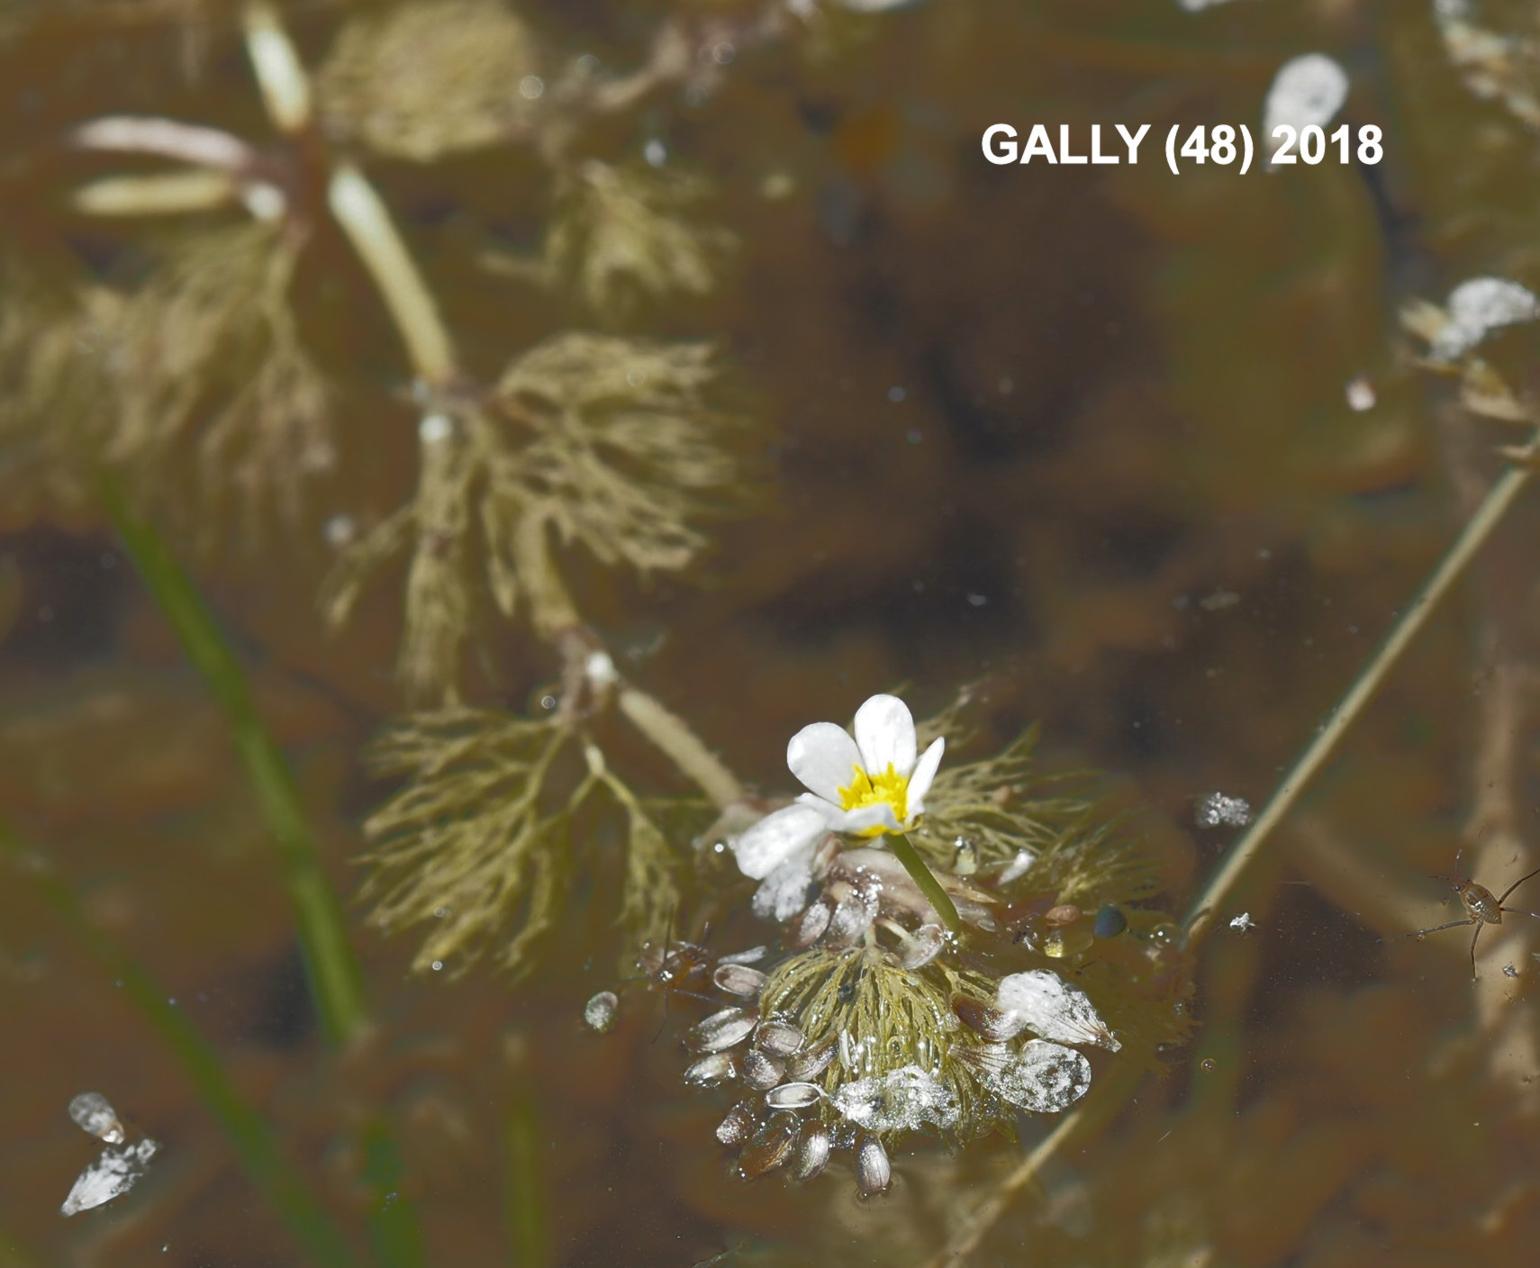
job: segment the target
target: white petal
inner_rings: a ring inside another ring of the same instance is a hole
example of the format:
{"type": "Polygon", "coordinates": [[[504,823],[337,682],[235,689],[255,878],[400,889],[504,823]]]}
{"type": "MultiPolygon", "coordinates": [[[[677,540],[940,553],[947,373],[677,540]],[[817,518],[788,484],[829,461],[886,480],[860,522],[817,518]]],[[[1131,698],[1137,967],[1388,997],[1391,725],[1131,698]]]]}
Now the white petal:
{"type": "Polygon", "coordinates": [[[901,699],[891,695],[879,694],[871,697],[861,705],[854,718],[855,739],[867,771],[874,776],[886,771],[890,763],[900,775],[908,776],[914,767],[917,744],[914,723],[909,709],[901,699]]]}
{"type": "Polygon", "coordinates": [[[738,837],[732,846],[741,872],[751,878],[762,879],[783,862],[800,852],[810,850],[828,826],[826,814],[808,805],[798,803],[778,810],[755,824],[738,837]]]}
{"type": "Polygon", "coordinates": [[[927,748],[918,761],[908,782],[906,811],[911,821],[923,811],[923,801],[931,786],[943,755],[945,747],[945,737],[938,737],[927,748]]]}
{"type": "Polygon", "coordinates": [[[861,755],[854,740],[842,727],[830,722],[821,722],[808,725],[795,734],[787,745],[787,764],[797,779],[812,792],[837,807],[841,803],[840,789],[850,785],[861,762],[861,755]]]}
{"type": "Polygon", "coordinates": [[[892,807],[886,801],[856,808],[848,811],[830,808],[825,819],[827,830],[844,833],[861,833],[877,826],[896,831],[899,826],[892,807]]]}
{"type": "Polygon", "coordinates": [[[752,909],[759,918],[780,921],[790,920],[806,907],[813,881],[811,873],[812,851],[795,852],[777,866],[764,878],[752,899],[752,909]]]}

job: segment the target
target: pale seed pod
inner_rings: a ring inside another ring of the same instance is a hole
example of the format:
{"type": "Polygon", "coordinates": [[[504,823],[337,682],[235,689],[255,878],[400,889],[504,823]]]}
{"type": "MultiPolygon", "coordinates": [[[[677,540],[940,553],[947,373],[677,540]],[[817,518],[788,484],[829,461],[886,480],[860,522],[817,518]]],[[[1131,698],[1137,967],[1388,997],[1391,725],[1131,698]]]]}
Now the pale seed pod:
{"type": "Polygon", "coordinates": [[[744,1179],[753,1179],[785,1163],[790,1155],[797,1138],[798,1119],[788,1114],[778,1114],[766,1123],[743,1150],[739,1158],[739,1171],[744,1179]]]}
{"type": "Polygon", "coordinates": [[[719,963],[713,974],[713,982],[718,989],[729,994],[746,998],[756,997],[762,988],[767,976],[761,971],[748,966],[731,963],[719,963]]]}
{"type": "Polygon", "coordinates": [[[818,1175],[825,1167],[829,1159],[832,1143],[830,1131],[826,1125],[815,1119],[804,1123],[795,1142],[794,1173],[796,1180],[806,1181],[818,1175]]]}
{"type": "Polygon", "coordinates": [[[720,1143],[729,1146],[739,1146],[749,1139],[755,1128],[757,1121],[757,1108],[752,1100],[746,1099],[735,1104],[718,1126],[715,1134],[720,1143]]]}
{"type": "Polygon", "coordinates": [[[753,1042],[755,1047],[776,1056],[788,1056],[799,1051],[805,1045],[805,1035],[799,1028],[785,1021],[772,1019],[763,1021],[758,1026],[753,1042]]]}
{"type": "Polygon", "coordinates": [[[995,1008],[969,996],[954,994],[951,1000],[953,1011],[965,1025],[992,1042],[1001,1042],[1016,1036],[1026,1025],[1025,1019],[1013,1012],[995,1008]]]}
{"type": "Polygon", "coordinates": [[[758,1022],[757,1013],[738,1007],[730,1007],[711,1015],[695,1025],[686,1033],[685,1044],[694,1051],[708,1053],[720,1052],[739,1043],[753,1031],[758,1022]]]}
{"type": "Polygon", "coordinates": [[[717,1086],[736,1077],[737,1069],[731,1053],[721,1052],[701,1057],[684,1070],[683,1078],[686,1083],[696,1088],[708,1088],[717,1086]]]}
{"type": "Polygon", "coordinates": [[[788,1060],[786,1072],[789,1079],[801,1081],[814,1079],[826,1069],[832,1061],[837,1050],[837,1039],[830,1037],[817,1046],[800,1050],[788,1060]]]}
{"type": "Polygon", "coordinates": [[[820,938],[828,928],[833,910],[827,903],[820,901],[812,905],[804,912],[790,941],[798,949],[810,946],[820,938]]]}
{"type": "Polygon", "coordinates": [[[785,1063],[782,1058],[756,1049],[750,1049],[742,1057],[742,1078],[746,1085],[757,1090],[768,1090],[783,1081],[785,1073],[785,1063]]]}
{"type": "Polygon", "coordinates": [[[860,1138],[856,1146],[858,1187],[862,1197],[872,1197],[885,1191],[891,1182],[891,1165],[885,1149],[876,1137],[867,1135],[860,1138]]]}
{"type": "Polygon", "coordinates": [[[916,930],[911,940],[902,948],[900,956],[903,967],[912,970],[922,967],[936,957],[945,947],[945,929],[940,925],[928,923],[916,930]]]}
{"type": "Polygon", "coordinates": [[[814,1082],[796,1081],[782,1084],[773,1088],[765,1094],[765,1102],[771,1109],[798,1109],[805,1108],[817,1102],[823,1094],[821,1090],[814,1082]]]}

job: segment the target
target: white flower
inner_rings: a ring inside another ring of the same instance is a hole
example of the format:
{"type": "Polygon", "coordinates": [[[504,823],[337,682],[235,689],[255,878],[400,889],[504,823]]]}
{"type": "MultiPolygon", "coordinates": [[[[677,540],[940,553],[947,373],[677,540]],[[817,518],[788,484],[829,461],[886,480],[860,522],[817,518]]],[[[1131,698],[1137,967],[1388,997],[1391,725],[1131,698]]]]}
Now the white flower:
{"type": "Polygon", "coordinates": [[[937,738],[917,760],[917,739],[911,712],[899,698],[877,694],[861,705],[854,718],[854,736],[835,723],[817,722],[802,728],[788,743],[787,760],[790,770],[807,789],[793,804],[766,817],[742,834],[733,845],[740,870],[747,876],[766,881],[762,914],[785,920],[803,907],[812,855],[819,841],[829,832],[869,837],[910,829],[920,816],[944,750],[944,738],[937,738]],[[808,876],[800,886],[781,882],[808,876]]]}

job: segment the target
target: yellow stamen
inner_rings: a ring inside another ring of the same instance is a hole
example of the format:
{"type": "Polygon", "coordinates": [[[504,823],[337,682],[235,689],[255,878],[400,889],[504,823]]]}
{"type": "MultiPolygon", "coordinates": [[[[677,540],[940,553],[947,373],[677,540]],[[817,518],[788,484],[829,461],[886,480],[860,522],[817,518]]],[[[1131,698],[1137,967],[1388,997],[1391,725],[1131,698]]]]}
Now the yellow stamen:
{"type": "MultiPolygon", "coordinates": [[[[840,788],[841,805],[846,811],[872,805],[885,804],[890,806],[899,825],[906,823],[908,778],[898,773],[891,762],[885,770],[873,776],[859,766],[854,767],[850,786],[840,788]]],[[[858,835],[865,837],[878,837],[888,830],[877,825],[860,831],[858,835]]]]}

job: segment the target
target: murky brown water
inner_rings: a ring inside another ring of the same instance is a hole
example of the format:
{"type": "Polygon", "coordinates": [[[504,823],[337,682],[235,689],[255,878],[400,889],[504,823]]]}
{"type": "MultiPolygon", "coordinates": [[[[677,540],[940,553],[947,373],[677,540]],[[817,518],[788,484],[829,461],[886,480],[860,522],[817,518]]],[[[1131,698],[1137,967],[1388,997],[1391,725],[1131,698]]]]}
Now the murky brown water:
{"type": "MultiPolygon", "coordinates": [[[[715,337],[749,427],[734,444],[758,496],[686,573],[643,582],[577,548],[562,559],[576,604],[629,676],[683,717],[751,787],[782,795],[786,736],[898,684],[924,713],[981,683],[984,750],[1039,722],[1048,764],[1104,771],[1166,860],[1179,912],[1237,833],[1195,825],[1197,800],[1216,789],[1261,806],[1502,468],[1494,448],[1523,434],[1460,409],[1451,380],[1419,370],[1397,311],[1478,274],[1538,282],[1535,131],[1501,99],[1480,101],[1458,78],[1427,3],[1241,1],[1190,14],[1174,3],[920,3],[861,19],[830,3],[764,28],[774,4],[523,5],[544,49],[541,76],[588,50],[607,68],[634,69],[669,20],[719,72],[683,75],[587,126],[577,156],[686,166],[714,183],[694,214],[737,237],[712,294],[641,302],[620,328],[652,338],[715,337]],[[1153,152],[1137,167],[990,167],[978,150],[988,123],[1251,122],[1280,63],[1308,50],[1334,55],[1353,85],[1341,118],[1385,129],[1383,164],[1171,175],[1153,152]],[[1347,387],[1362,375],[1374,405],[1353,409],[1347,387]]],[[[0,812],[78,897],[85,919],[144,964],[273,1130],[301,1185],[365,1248],[361,1123],[386,1117],[431,1264],[929,1263],[1052,1120],[951,1154],[927,1145],[896,1155],[893,1192],[862,1204],[844,1172],[804,1187],[733,1179],[711,1134],[730,1098],[683,1089],[677,1036],[701,1005],[626,986],[616,1030],[599,1037],[582,1026],[582,1001],[616,981],[626,939],[585,863],[533,975],[408,973],[420,932],[385,936],[365,923],[361,823],[389,791],[362,769],[362,748],[406,703],[396,676],[403,573],[388,570],[337,634],[316,613],[338,515],[367,528],[411,492],[418,447],[409,363],[319,192],[327,154],[277,138],[252,83],[233,2],[9,3],[1,7],[3,275],[35,334],[4,345],[0,391],[0,812]],[[124,399],[103,389],[42,399],[20,369],[75,286],[138,287],[190,225],[242,225],[241,211],[106,218],[69,204],[84,182],[166,164],[70,149],[67,130],[110,113],[203,122],[251,141],[309,227],[291,301],[299,337],[331,379],[332,464],[312,479],[276,468],[301,494],[298,518],[253,540],[232,500],[201,501],[195,436],[216,405],[199,396],[186,429],[126,469],[236,646],[262,718],[287,753],[364,972],[372,1033],[350,1052],[327,1048],[306,991],[292,909],[226,723],[84,485],[61,497],[30,425],[74,411],[110,437],[124,399]]],[[[1198,955],[1195,1038],[1142,1083],[1114,1124],[1056,1158],[985,1238],[972,1263],[1200,1266],[1527,1263],[1540,1231],[1534,933],[1518,915],[1485,936],[1474,984],[1463,931],[1381,946],[1379,939],[1460,915],[1443,881],[1463,842],[1475,875],[1496,890],[1534,863],[1534,511],[1523,499],[1231,898],[1257,928],[1216,931],[1198,955]]],[[[0,1265],[258,1266],[308,1263],[146,1013],[23,877],[0,885],[0,1265]],[[132,1193],[66,1220],[57,1207],[97,1148],[65,1115],[83,1090],[97,1090],[161,1149],[132,1193]]],[[[512,353],[585,318],[570,296],[518,275],[551,210],[552,177],[523,142],[417,161],[358,150],[434,288],[468,376],[490,383],[512,353]]],[[[528,627],[481,604],[462,680],[473,703],[536,711],[562,666],[528,627]]],[[[689,886],[678,920],[726,949],[775,937],[743,910],[749,888],[718,869],[689,886]]],[[[298,2],[285,10],[303,58],[318,65],[355,5],[298,2]]],[[[652,752],[620,734],[607,740],[645,797],[684,790],[652,752]]],[[[1535,384],[1531,327],[1482,348],[1520,390],[1535,384]]],[[[1474,5],[1495,28],[1539,34],[1520,5],[1474,5]]]]}

